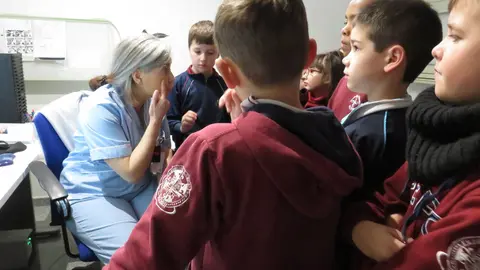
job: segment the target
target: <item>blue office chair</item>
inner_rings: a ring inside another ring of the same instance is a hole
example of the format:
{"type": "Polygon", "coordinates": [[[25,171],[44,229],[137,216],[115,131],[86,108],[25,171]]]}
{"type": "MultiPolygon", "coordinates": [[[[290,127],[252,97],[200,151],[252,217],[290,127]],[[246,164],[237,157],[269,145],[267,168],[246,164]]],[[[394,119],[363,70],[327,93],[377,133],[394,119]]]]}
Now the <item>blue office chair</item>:
{"type": "Polygon", "coordinates": [[[68,156],[69,152],[53,127],[45,116],[41,113],[37,113],[33,121],[37,131],[42,147],[47,165],[42,162],[38,161],[33,162],[30,166],[31,171],[37,178],[41,186],[47,193],[50,199],[51,205],[51,214],[52,218],[50,226],[61,226],[63,238],[66,254],[72,258],[77,258],[85,262],[99,261],[94,252],[81,242],[74,236],[73,237],[76,243],[79,254],[73,254],[70,249],[65,222],[71,215],[71,209],[67,198],[68,194],[58,180],[63,167],[63,161],[68,156]]]}

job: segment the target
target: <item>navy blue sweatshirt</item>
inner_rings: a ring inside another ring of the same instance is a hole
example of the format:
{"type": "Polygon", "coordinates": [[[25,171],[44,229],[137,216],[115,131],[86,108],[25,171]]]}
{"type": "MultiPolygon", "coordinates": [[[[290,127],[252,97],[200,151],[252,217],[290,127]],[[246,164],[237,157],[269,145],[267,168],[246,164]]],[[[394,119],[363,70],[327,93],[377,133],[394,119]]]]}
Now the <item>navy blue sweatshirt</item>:
{"type": "Polygon", "coordinates": [[[223,94],[227,87],[222,77],[214,71],[212,75],[207,78],[202,74],[195,74],[190,67],[186,71],[175,77],[174,86],[169,96],[171,106],[167,114],[170,130],[177,149],[190,134],[200,130],[213,123],[230,122],[230,118],[225,109],[218,109],[218,101],[223,94]],[[190,131],[184,134],[180,130],[182,116],[190,110],[197,113],[197,119],[195,124],[190,131]]]}
{"type": "Polygon", "coordinates": [[[367,199],[375,192],[383,193],[383,182],[389,177],[394,174],[405,161],[405,154],[407,130],[405,116],[407,108],[412,102],[411,97],[401,98],[402,99],[385,100],[365,103],[356,108],[342,120],[342,124],[351,140],[358,152],[363,162],[364,184],[362,188],[353,193],[352,200],[360,200],[367,199]]]}

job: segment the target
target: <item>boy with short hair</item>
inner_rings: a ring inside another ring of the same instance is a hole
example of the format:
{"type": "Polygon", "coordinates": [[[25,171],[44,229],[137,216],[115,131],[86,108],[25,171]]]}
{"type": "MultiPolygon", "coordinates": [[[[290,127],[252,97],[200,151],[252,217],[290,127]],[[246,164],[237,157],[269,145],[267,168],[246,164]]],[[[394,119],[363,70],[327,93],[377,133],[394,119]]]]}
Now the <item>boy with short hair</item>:
{"type": "MultiPolygon", "coordinates": [[[[343,77],[340,81],[332,94],[327,106],[333,111],[335,115],[340,121],[353,110],[361,104],[367,101],[367,97],[365,94],[352,92],[347,86],[347,78],[343,77]]],[[[370,4],[374,0],[352,0],[348,5],[345,16],[345,25],[342,29],[341,47],[340,51],[346,56],[351,52],[351,46],[350,38],[353,22],[360,10],[370,4]]]]}
{"type": "Polygon", "coordinates": [[[406,133],[405,114],[408,106],[412,104],[412,99],[407,93],[407,88],[432,60],[431,50],[442,40],[442,26],[438,13],[422,0],[377,0],[364,8],[356,17],[351,34],[351,52],[343,59],[347,81],[347,85],[353,92],[368,95],[369,101],[360,105],[342,119],[342,124],[360,155],[363,163],[364,184],[360,191],[356,193],[356,199],[367,197],[377,191],[383,191],[383,181],[393,175],[405,161],[406,133]]]}
{"type": "Polygon", "coordinates": [[[218,101],[227,88],[223,79],[214,69],[215,60],[218,58],[218,51],[214,42],[213,35],[214,29],[213,22],[205,20],[197,22],[190,28],[188,40],[189,51],[192,63],[187,70],[176,77],[173,89],[169,96],[171,106],[167,114],[170,129],[177,149],[190,134],[199,130],[213,123],[226,122],[230,121],[228,114],[223,110],[218,108],[218,101]]]}
{"type": "Polygon", "coordinates": [[[305,111],[301,106],[298,95],[298,85],[303,69],[311,64],[316,54],[316,42],[309,39],[305,8],[301,0],[225,0],[219,7],[215,22],[215,38],[223,59],[217,60],[217,66],[229,87],[236,90],[242,100],[243,113],[230,124],[215,124],[189,136],[172,160],[161,180],[155,198],[135,229],[126,245],[113,256],[108,269],[158,269],[183,270],[190,260],[196,256],[192,264],[192,269],[252,269],[332,269],[335,240],[342,200],[361,184],[361,163],[340,124],[328,108],[320,107],[305,111]]]}
{"type": "MultiPolygon", "coordinates": [[[[449,0],[448,34],[441,43],[434,48],[432,53],[437,61],[435,67],[435,87],[424,91],[417,97],[407,113],[408,132],[407,149],[407,161],[385,184],[385,195],[377,195],[377,200],[367,203],[363,202],[351,207],[346,214],[347,219],[345,234],[349,241],[353,241],[361,252],[372,259],[363,269],[406,269],[477,269],[480,264],[480,130],[476,123],[480,116],[480,53],[480,2],[476,0],[449,0]]],[[[362,268],[358,264],[355,269],[362,268]]]]}

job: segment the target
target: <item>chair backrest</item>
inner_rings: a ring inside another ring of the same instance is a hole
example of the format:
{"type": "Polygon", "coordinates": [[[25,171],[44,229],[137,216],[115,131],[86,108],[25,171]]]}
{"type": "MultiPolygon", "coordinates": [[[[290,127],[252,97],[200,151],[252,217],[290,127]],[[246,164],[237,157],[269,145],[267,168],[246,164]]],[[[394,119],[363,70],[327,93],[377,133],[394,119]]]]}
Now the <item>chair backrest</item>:
{"type": "MultiPolygon", "coordinates": [[[[41,144],[47,166],[58,179],[60,178],[60,175],[63,168],[63,163],[64,159],[68,156],[69,152],[53,127],[45,116],[41,113],[37,113],[33,121],[41,144]]],[[[52,205],[51,218],[51,225],[57,226],[62,224],[62,217],[54,209],[55,205],[52,205]]]]}
{"type": "Polygon", "coordinates": [[[33,121],[35,126],[41,143],[45,158],[46,163],[49,168],[58,179],[63,168],[63,164],[64,159],[68,156],[69,152],[64,144],[53,127],[45,116],[41,113],[37,113],[33,121]]]}
{"type": "Polygon", "coordinates": [[[77,91],[65,95],[53,101],[41,109],[35,116],[33,120],[39,138],[43,149],[45,158],[47,165],[58,179],[63,168],[62,163],[69,153],[73,148],[73,136],[76,129],[77,118],[81,101],[91,93],[91,91],[77,91]]]}

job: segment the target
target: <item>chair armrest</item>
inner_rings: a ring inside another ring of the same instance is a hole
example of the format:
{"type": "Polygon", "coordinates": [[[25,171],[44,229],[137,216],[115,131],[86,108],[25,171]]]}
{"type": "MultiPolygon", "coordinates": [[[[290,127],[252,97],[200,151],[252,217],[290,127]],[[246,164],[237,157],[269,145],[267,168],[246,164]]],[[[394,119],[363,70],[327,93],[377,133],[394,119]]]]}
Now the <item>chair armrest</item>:
{"type": "Polygon", "coordinates": [[[29,166],[30,170],[35,176],[38,180],[41,186],[46,192],[50,199],[50,200],[55,201],[61,200],[67,198],[68,195],[64,188],[59,181],[45,164],[45,163],[38,161],[34,161],[29,166]]]}

